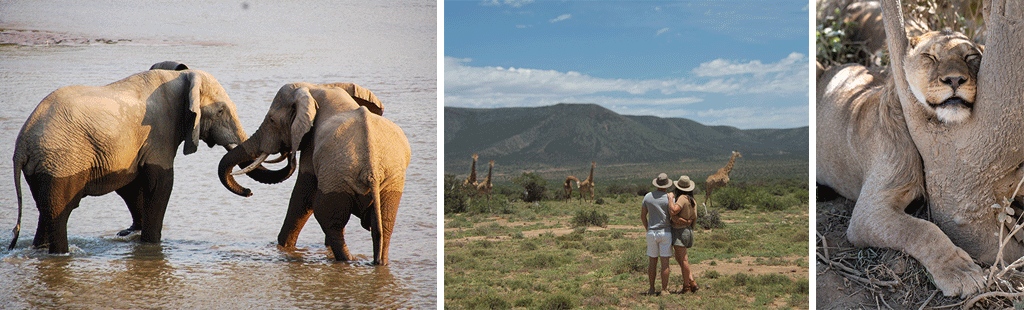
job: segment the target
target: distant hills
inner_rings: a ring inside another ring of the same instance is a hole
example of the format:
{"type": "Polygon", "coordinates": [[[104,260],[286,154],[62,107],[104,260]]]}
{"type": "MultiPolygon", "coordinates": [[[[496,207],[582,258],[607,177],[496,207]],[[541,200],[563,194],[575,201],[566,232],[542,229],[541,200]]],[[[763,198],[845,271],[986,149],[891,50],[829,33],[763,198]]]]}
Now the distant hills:
{"type": "Polygon", "coordinates": [[[584,166],[591,161],[602,163],[645,163],[679,161],[712,161],[725,163],[733,150],[741,152],[745,158],[808,159],[809,127],[785,129],[755,129],[743,130],[728,126],[706,126],[689,119],[622,115],[595,104],[563,104],[542,107],[484,109],[444,107],[444,153],[446,173],[464,174],[473,154],[479,154],[478,171],[486,174],[487,161],[494,160],[505,166],[555,167],[566,164],[584,166]]]}

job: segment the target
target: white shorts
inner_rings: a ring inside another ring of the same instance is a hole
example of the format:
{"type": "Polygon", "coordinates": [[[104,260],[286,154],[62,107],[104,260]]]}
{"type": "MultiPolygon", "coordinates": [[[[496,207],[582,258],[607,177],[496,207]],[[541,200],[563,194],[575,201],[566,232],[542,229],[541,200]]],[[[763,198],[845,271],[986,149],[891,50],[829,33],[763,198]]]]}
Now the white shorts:
{"type": "Polygon", "coordinates": [[[646,235],[647,247],[647,257],[670,257],[674,255],[671,248],[671,233],[661,230],[649,230],[646,235]]]}

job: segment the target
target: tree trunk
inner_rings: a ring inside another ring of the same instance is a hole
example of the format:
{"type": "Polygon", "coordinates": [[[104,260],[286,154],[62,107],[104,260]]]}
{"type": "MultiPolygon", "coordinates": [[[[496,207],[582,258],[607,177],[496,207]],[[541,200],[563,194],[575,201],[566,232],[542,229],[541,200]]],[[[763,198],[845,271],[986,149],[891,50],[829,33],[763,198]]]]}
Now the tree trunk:
{"type": "MultiPolygon", "coordinates": [[[[960,247],[976,258],[989,263],[993,262],[998,249],[997,238],[992,236],[1001,227],[991,206],[1012,195],[1017,182],[1024,175],[1020,168],[1024,162],[1024,71],[1024,1],[996,0],[986,4],[986,45],[978,76],[978,89],[972,116],[960,124],[951,125],[928,119],[922,106],[911,93],[903,70],[909,48],[898,0],[882,0],[883,13],[891,63],[890,67],[911,134],[923,160],[928,195],[934,221],[960,247]]],[[[1019,243],[1010,242],[1004,256],[1011,260],[1024,254],[1019,243]]]]}

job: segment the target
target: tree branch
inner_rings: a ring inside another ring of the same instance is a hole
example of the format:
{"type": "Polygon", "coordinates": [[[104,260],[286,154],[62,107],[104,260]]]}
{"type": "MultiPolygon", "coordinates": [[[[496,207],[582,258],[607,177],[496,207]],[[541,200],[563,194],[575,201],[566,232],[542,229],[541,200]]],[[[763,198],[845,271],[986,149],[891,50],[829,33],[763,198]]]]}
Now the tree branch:
{"type": "Polygon", "coordinates": [[[908,49],[908,41],[905,28],[904,18],[902,14],[900,0],[881,0],[883,20],[886,36],[886,40],[889,51],[890,58],[890,62],[889,66],[891,73],[895,80],[897,92],[901,101],[906,101],[913,98],[909,95],[909,85],[905,77],[904,67],[905,59],[908,49]]]}

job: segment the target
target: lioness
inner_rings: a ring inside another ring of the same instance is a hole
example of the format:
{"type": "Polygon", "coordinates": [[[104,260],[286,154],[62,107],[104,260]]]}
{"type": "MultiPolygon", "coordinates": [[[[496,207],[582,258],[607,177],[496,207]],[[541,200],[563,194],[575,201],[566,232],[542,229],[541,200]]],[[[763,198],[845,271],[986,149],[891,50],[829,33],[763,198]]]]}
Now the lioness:
{"type": "MultiPolygon", "coordinates": [[[[817,184],[830,187],[842,196],[856,201],[847,232],[847,239],[856,246],[886,247],[901,250],[918,259],[932,275],[936,286],[947,296],[964,296],[978,291],[985,283],[983,272],[967,252],[955,245],[935,224],[906,214],[903,210],[916,198],[926,196],[922,160],[908,130],[902,106],[896,93],[894,80],[887,72],[852,64],[832,68],[822,72],[817,82],[817,184]]],[[[911,48],[904,67],[911,90],[928,111],[929,120],[952,126],[969,118],[975,97],[975,84],[981,56],[981,48],[959,33],[944,31],[926,33],[910,40],[911,48]]]]}

